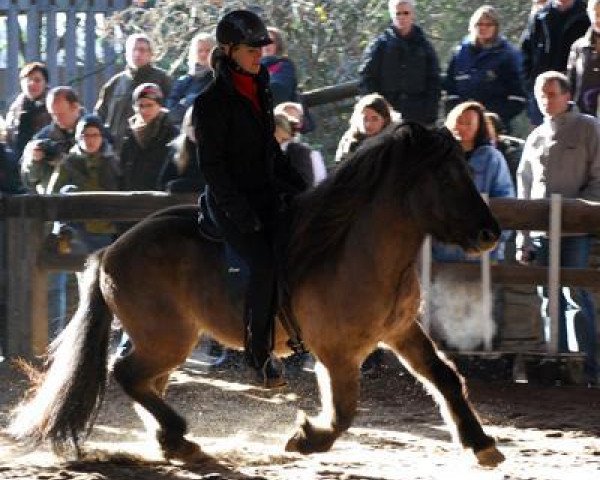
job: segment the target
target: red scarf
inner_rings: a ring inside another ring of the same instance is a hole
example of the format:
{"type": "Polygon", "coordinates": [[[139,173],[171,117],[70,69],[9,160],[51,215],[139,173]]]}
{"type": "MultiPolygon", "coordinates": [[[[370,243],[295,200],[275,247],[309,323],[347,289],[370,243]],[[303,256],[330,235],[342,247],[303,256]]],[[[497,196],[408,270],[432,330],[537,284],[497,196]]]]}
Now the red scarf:
{"type": "Polygon", "coordinates": [[[260,112],[261,108],[258,93],[258,87],[256,82],[253,76],[233,71],[232,70],[233,82],[235,87],[238,92],[250,100],[257,111],[260,112]]]}

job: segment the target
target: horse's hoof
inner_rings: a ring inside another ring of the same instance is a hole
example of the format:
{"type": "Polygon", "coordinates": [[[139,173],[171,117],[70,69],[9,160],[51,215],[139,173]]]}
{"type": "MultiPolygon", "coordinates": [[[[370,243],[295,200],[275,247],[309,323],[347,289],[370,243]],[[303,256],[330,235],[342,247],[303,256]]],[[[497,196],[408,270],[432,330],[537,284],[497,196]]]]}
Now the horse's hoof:
{"type": "Polygon", "coordinates": [[[479,465],[485,467],[495,467],[504,461],[505,457],[496,447],[492,445],[479,451],[475,454],[477,458],[479,465]]]}
{"type": "Polygon", "coordinates": [[[307,454],[311,452],[308,449],[307,440],[303,432],[296,432],[287,442],[285,448],[285,452],[297,452],[303,454],[307,454]]]}
{"type": "Polygon", "coordinates": [[[177,447],[164,452],[164,455],[167,460],[174,460],[189,464],[202,462],[208,459],[210,457],[202,451],[199,445],[186,439],[182,439],[177,447]]]}

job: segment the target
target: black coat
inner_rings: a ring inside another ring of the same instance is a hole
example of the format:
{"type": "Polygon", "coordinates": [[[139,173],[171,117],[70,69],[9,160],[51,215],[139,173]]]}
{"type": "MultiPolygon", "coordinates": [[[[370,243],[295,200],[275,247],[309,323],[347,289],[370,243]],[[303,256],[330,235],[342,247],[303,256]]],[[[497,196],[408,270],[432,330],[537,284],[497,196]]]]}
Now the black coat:
{"type": "Polygon", "coordinates": [[[9,194],[26,193],[25,189],[22,185],[20,180],[19,165],[13,156],[11,151],[7,149],[3,143],[0,143],[0,194],[9,194]]]}
{"type": "Polygon", "coordinates": [[[232,71],[228,59],[222,57],[216,61],[215,80],[196,98],[193,115],[196,139],[198,143],[200,167],[207,184],[206,191],[209,207],[217,210],[216,218],[224,216],[232,221],[240,231],[251,230],[257,219],[264,223],[278,207],[282,194],[296,194],[305,188],[304,182],[283,155],[274,137],[274,123],[268,71],[263,66],[256,78],[261,112],[257,110],[249,99],[238,92],[233,84],[232,71]]]}
{"type": "Polygon", "coordinates": [[[6,117],[7,123],[7,133],[8,143],[12,150],[16,159],[20,159],[26,145],[39,130],[51,123],[52,119],[46,108],[45,101],[45,94],[41,97],[35,100],[31,100],[24,94],[20,94],[10,107],[6,117]]]}
{"type": "Polygon", "coordinates": [[[590,25],[590,21],[586,12],[586,2],[579,0],[575,0],[574,4],[568,11],[561,13],[551,4],[540,10],[530,21],[522,37],[521,48],[523,59],[523,72],[527,89],[532,92],[536,76],[546,71],[553,70],[562,72],[566,71],[570,49],[573,43],[585,34],[590,25]]]}
{"type": "Polygon", "coordinates": [[[438,106],[441,93],[441,80],[439,62],[433,47],[419,26],[414,25],[410,34],[406,37],[400,36],[393,24],[383,32],[375,41],[370,44],[365,53],[363,63],[359,69],[360,79],[359,87],[361,94],[377,92],[386,98],[397,112],[401,112],[403,120],[412,120],[430,124],[436,121],[438,114],[438,106]]]}
{"type": "Polygon", "coordinates": [[[143,146],[139,143],[129,126],[127,131],[120,156],[121,169],[123,176],[123,190],[161,190],[160,175],[169,156],[169,144],[177,135],[178,131],[170,122],[166,113],[163,113],[159,119],[160,125],[157,134],[143,146]]]}

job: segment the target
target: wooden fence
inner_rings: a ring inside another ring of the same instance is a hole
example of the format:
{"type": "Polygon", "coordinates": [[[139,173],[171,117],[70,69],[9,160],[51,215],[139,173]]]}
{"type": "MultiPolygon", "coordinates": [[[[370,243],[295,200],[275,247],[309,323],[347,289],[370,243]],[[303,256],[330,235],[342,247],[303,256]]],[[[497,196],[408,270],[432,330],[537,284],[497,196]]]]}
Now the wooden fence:
{"type": "Polygon", "coordinates": [[[20,89],[18,75],[19,69],[24,63],[32,61],[44,61],[48,66],[51,85],[70,85],[77,89],[86,108],[92,109],[100,86],[115,73],[123,68],[123,55],[116,55],[115,44],[98,39],[98,27],[106,17],[129,6],[131,0],[0,0],[0,56],[5,51],[4,63],[6,67],[0,69],[0,111],[5,111],[20,89]]]}
{"type": "MultiPolygon", "coordinates": [[[[81,255],[61,255],[44,250],[45,225],[52,220],[72,220],[103,219],[117,221],[137,220],[158,209],[175,204],[195,202],[195,196],[173,196],[162,193],[134,192],[130,193],[94,193],[48,196],[24,195],[5,197],[0,205],[0,218],[4,218],[7,232],[7,276],[8,280],[7,355],[28,357],[43,353],[47,345],[48,328],[47,311],[47,272],[54,270],[76,271],[81,269],[84,259],[81,255]]],[[[490,200],[491,207],[504,229],[547,230],[549,224],[550,202],[546,200],[524,200],[496,198],[490,200]]],[[[600,232],[600,205],[579,200],[564,200],[562,204],[562,232],[600,232]]],[[[491,276],[494,282],[531,285],[547,283],[548,270],[540,267],[500,264],[491,266],[491,276]]],[[[561,283],[591,287],[600,287],[600,272],[593,269],[561,269],[561,283]]],[[[479,265],[439,265],[437,269],[456,268],[466,277],[478,275],[479,265]]]]}

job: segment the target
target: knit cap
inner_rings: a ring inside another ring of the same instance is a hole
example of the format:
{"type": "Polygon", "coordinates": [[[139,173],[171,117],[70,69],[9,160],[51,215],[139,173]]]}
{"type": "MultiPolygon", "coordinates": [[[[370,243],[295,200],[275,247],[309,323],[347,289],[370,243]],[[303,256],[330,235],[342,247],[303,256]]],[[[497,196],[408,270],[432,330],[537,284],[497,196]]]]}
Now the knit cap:
{"type": "Polygon", "coordinates": [[[104,124],[102,120],[98,115],[92,114],[86,114],[81,117],[76,125],[75,136],[77,138],[81,137],[85,128],[92,126],[99,129],[103,136],[105,136],[105,128],[104,124]]]}
{"type": "Polygon", "coordinates": [[[153,83],[142,83],[133,91],[132,98],[134,104],[141,99],[146,98],[153,100],[157,102],[162,105],[163,100],[164,96],[160,88],[157,84],[153,83]]]}

